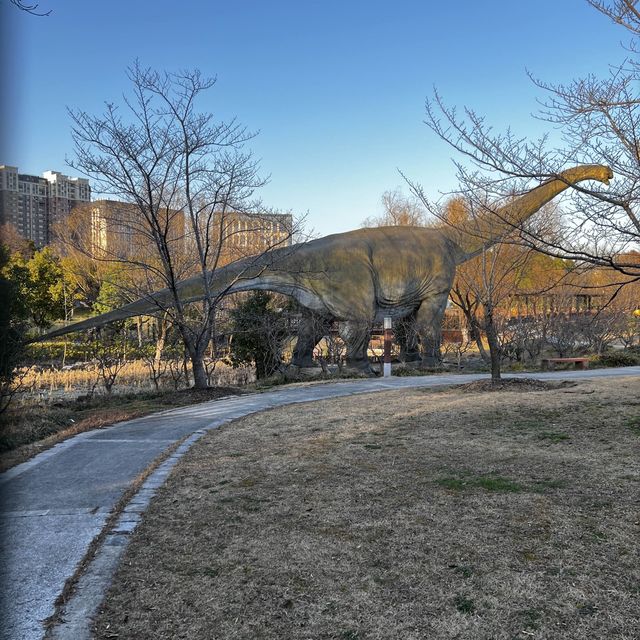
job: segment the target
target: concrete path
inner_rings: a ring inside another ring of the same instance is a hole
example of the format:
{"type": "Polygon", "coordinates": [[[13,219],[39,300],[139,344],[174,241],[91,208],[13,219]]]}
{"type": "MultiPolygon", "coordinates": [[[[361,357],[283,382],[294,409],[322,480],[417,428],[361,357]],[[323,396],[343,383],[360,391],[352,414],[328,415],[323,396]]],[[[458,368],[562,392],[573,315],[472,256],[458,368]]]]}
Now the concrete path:
{"type": "MultiPolygon", "coordinates": [[[[272,407],[350,395],[412,387],[428,387],[460,383],[487,377],[483,375],[447,375],[358,380],[297,387],[284,387],[275,391],[229,398],[159,413],[78,435],[0,475],[0,583],[2,590],[0,609],[0,640],[40,640],[44,634],[41,621],[54,613],[54,602],[97,534],[101,532],[110,513],[131,482],[171,445],[186,436],[192,436],[171,459],[153,474],[121,518],[110,544],[116,548],[127,543],[122,537],[132,530],[157,486],[162,483],[179,456],[206,431],[234,419],[272,407]]],[[[535,377],[539,379],[564,379],[640,375],[640,366],[627,368],[521,374],[512,377],[535,377]]],[[[95,559],[95,572],[102,573],[102,581],[94,582],[93,601],[99,603],[102,588],[121,552],[111,554],[111,568],[99,568],[106,556],[95,559]]],[[[76,617],[86,623],[87,613],[81,608],[76,617]]],[[[64,637],[79,638],[84,634],[78,630],[64,637]]]]}

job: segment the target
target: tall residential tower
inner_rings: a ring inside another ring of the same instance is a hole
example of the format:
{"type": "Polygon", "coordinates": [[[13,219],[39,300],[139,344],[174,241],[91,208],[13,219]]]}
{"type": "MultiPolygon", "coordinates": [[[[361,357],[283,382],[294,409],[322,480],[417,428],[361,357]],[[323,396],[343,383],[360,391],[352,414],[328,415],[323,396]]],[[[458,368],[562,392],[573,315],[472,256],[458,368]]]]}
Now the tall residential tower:
{"type": "Polygon", "coordinates": [[[32,241],[39,249],[51,241],[51,230],[54,223],[65,218],[74,206],[91,200],[91,192],[88,180],[83,178],[73,178],[54,171],[46,171],[42,177],[18,173],[17,167],[0,164],[0,224],[11,223],[24,238],[32,241]]]}

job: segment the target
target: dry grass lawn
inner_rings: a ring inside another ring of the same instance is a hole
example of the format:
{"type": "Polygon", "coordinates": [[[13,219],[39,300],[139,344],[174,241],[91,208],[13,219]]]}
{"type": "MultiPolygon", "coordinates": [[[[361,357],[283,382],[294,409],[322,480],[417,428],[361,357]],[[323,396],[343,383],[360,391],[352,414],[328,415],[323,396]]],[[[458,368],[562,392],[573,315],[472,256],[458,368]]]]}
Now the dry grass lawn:
{"type": "Polygon", "coordinates": [[[207,435],[189,452],[160,491],[135,534],[94,626],[99,639],[307,639],[368,640],[565,638],[635,640],[640,634],[640,379],[586,381],[548,391],[464,392],[460,389],[396,391],[283,408],[243,419],[207,435]]]}

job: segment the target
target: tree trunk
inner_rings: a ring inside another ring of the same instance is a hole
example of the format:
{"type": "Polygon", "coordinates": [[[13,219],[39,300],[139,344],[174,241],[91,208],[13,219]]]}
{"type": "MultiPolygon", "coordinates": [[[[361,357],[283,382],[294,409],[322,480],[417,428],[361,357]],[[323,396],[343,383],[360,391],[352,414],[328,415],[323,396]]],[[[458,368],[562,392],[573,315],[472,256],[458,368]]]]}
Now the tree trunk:
{"type": "Polygon", "coordinates": [[[189,373],[188,364],[190,357],[186,347],[185,348],[183,354],[182,361],[182,365],[183,373],[185,381],[185,388],[189,388],[190,384],[190,377],[189,373]]]}
{"type": "Polygon", "coordinates": [[[194,389],[208,389],[208,377],[206,369],[204,365],[204,354],[199,353],[199,350],[194,350],[190,355],[194,380],[194,389]]]}
{"type": "Polygon", "coordinates": [[[490,361],[491,365],[491,375],[492,383],[498,383],[501,379],[501,350],[496,327],[494,322],[492,309],[485,309],[484,316],[485,314],[485,331],[487,336],[487,340],[489,348],[490,361]]]}
{"type": "Polygon", "coordinates": [[[478,321],[473,313],[463,309],[463,312],[466,318],[469,329],[469,333],[471,338],[476,344],[478,348],[480,356],[485,363],[490,362],[490,357],[486,352],[482,339],[482,333],[480,329],[478,321]]]}
{"type": "Polygon", "coordinates": [[[142,318],[141,316],[137,318],[136,324],[137,334],[138,348],[142,349],[143,343],[142,327],[143,321],[142,323],[142,318]]]}
{"type": "Polygon", "coordinates": [[[157,391],[159,388],[159,384],[161,361],[166,341],[167,333],[167,323],[163,317],[156,322],[158,330],[156,340],[155,350],[152,365],[152,376],[154,385],[157,391]]]}
{"type": "Polygon", "coordinates": [[[490,362],[490,354],[487,354],[482,338],[482,334],[478,327],[474,327],[471,331],[472,336],[475,341],[479,351],[479,353],[483,361],[486,363],[490,362]]]}
{"type": "Polygon", "coordinates": [[[459,291],[453,290],[456,297],[454,300],[455,304],[460,308],[463,313],[469,333],[469,338],[476,343],[481,357],[484,362],[489,362],[489,358],[484,347],[482,340],[482,335],[476,315],[476,308],[469,302],[468,297],[463,296],[459,291]]]}
{"type": "Polygon", "coordinates": [[[191,362],[195,389],[204,389],[208,388],[208,377],[204,362],[204,358],[208,342],[204,340],[197,340],[195,336],[189,334],[183,331],[182,335],[185,346],[185,355],[184,366],[187,383],[189,387],[189,382],[187,366],[187,357],[191,362]]]}

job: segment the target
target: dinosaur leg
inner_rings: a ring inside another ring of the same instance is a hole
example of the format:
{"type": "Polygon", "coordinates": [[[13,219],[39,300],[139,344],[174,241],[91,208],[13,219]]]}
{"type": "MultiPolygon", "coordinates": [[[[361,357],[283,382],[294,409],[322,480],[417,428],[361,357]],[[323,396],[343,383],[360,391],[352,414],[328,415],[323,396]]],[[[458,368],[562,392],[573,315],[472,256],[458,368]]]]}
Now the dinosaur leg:
{"type": "Polygon", "coordinates": [[[417,312],[414,312],[409,315],[399,320],[395,326],[395,332],[396,340],[400,347],[400,358],[401,362],[414,362],[422,360],[419,348],[419,337],[417,323],[417,312]]]}
{"type": "Polygon", "coordinates": [[[418,310],[416,319],[417,329],[419,336],[422,355],[422,366],[435,366],[440,364],[442,360],[440,348],[441,344],[442,326],[442,322],[448,298],[448,292],[435,296],[423,302],[418,310]]]}
{"type": "Polygon", "coordinates": [[[297,342],[292,355],[292,365],[299,367],[312,367],[316,364],[313,359],[313,350],[316,345],[330,330],[330,321],[305,309],[301,318],[298,330],[297,342]]]}
{"type": "Polygon", "coordinates": [[[369,324],[352,321],[345,321],[338,324],[338,330],[339,334],[346,346],[346,360],[347,368],[353,369],[373,375],[373,371],[370,365],[367,355],[367,350],[370,339],[370,334],[371,330],[369,324]]]}

